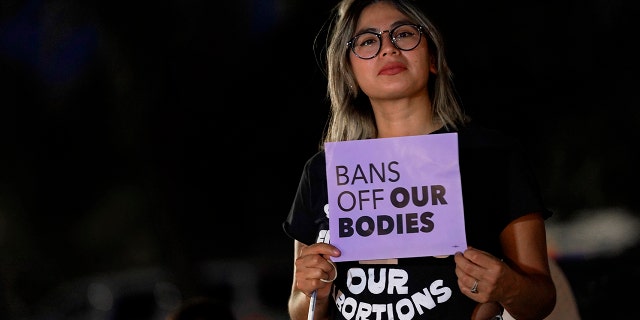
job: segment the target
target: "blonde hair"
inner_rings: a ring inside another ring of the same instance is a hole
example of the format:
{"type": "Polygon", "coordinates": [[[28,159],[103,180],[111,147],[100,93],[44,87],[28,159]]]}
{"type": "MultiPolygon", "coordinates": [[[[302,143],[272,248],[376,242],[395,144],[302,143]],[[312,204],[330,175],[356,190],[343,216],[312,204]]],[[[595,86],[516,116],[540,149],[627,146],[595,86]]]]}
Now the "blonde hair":
{"type": "Polygon", "coordinates": [[[329,21],[326,48],[326,74],[328,79],[327,94],[330,101],[330,112],[320,148],[324,142],[331,142],[375,138],[377,134],[377,129],[372,107],[366,95],[358,88],[349,61],[350,52],[346,44],[355,32],[356,24],[363,9],[369,5],[378,2],[389,2],[416,24],[423,26],[426,30],[425,35],[428,41],[428,48],[436,64],[437,72],[434,79],[429,81],[428,88],[433,107],[432,111],[434,117],[446,126],[455,129],[468,121],[461,107],[453,83],[453,75],[446,62],[443,41],[438,30],[428,18],[412,0],[343,0],[333,8],[329,21]]]}

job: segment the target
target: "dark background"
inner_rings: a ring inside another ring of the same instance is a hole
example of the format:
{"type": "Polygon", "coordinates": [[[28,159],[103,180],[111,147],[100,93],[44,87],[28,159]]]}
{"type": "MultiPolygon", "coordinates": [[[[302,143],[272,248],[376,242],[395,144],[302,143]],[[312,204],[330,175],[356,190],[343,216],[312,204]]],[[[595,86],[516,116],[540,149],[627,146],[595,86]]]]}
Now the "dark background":
{"type": "MultiPolygon", "coordinates": [[[[0,8],[0,319],[161,319],[182,300],[203,294],[230,304],[240,319],[286,319],[286,302],[290,288],[293,245],[280,229],[294,195],[304,161],[316,151],[328,111],[324,77],[315,56],[314,40],[336,1],[249,0],[239,1],[158,1],[4,0],[0,8]]],[[[638,4],[631,0],[549,1],[421,1],[445,36],[449,61],[466,111],[478,121],[517,136],[525,144],[549,207],[554,211],[551,248],[572,285],[583,319],[623,318],[633,310],[634,296],[622,294],[640,286],[638,263],[637,139],[640,116],[638,97],[638,4]],[[609,225],[610,217],[624,217],[623,223],[609,225]],[[599,251],[588,245],[609,244],[599,251]]]]}

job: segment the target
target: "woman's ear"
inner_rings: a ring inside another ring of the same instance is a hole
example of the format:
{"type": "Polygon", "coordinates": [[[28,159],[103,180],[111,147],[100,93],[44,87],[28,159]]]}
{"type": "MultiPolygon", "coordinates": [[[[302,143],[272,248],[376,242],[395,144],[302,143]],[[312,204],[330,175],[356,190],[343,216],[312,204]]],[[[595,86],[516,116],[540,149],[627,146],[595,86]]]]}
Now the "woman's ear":
{"type": "Polygon", "coordinates": [[[434,74],[437,74],[437,70],[434,56],[430,55],[429,59],[430,61],[429,71],[434,74]]]}

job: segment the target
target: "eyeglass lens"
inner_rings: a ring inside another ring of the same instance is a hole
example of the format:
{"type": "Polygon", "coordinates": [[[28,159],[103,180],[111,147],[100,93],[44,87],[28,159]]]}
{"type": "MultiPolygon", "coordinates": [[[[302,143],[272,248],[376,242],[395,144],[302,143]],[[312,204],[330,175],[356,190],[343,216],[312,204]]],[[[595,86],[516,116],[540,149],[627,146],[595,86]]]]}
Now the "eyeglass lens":
{"type": "MultiPolygon", "coordinates": [[[[359,58],[368,59],[375,57],[381,48],[382,44],[382,35],[385,31],[379,32],[381,33],[365,32],[360,34],[353,38],[351,45],[353,51],[359,58]]],[[[400,25],[388,31],[392,42],[396,48],[405,51],[413,50],[419,43],[421,39],[421,34],[419,28],[414,25],[400,25]]]]}

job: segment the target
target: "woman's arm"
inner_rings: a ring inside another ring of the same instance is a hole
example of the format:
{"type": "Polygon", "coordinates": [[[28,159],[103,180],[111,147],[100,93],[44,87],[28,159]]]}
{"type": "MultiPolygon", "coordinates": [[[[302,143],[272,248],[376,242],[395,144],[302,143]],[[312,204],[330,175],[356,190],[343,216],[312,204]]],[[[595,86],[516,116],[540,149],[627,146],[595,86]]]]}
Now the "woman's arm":
{"type": "Polygon", "coordinates": [[[333,279],[336,271],[334,267],[328,259],[332,256],[339,256],[340,252],[332,245],[324,243],[318,243],[308,246],[296,240],[294,246],[294,272],[291,292],[288,303],[288,309],[291,320],[304,320],[308,319],[310,302],[310,298],[314,290],[317,290],[316,297],[316,303],[314,313],[314,320],[328,319],[328,314],[330,297],[330,293],[332,285],[330,282],[324,282],[319,279],[333,279]]]}
{"type": "Polygon", "coordinates": [[[458,284],[462,292],[473,300],[486,305],[492,302],[498,302],[515,318],[521,320],[533,319],[537,320],[543,319],[550,314],[555,305],[556,293],[549,269],[544,220],[539,214],[533,213],[519,218],[510,223],[499,236],[505,257],[503,261],[486,252],[473,248],[469,248],[463,253],[457,253],[455,257],[458,280],[458,284]],[[477,291],[471,290],[475,286],[477,291]]]}
{"type": "Polygon", "coordinates": [[[556,290],[550,274],[544,219],[538,214],[530,214],[517,219],[508,225],[502,233],[500,238],[505,256],[505,261],[511,268],[512,272],[505,283],[500,302],[515,319],[542,319],[551,313],[555,305],[556,299],[556,290]]]}

